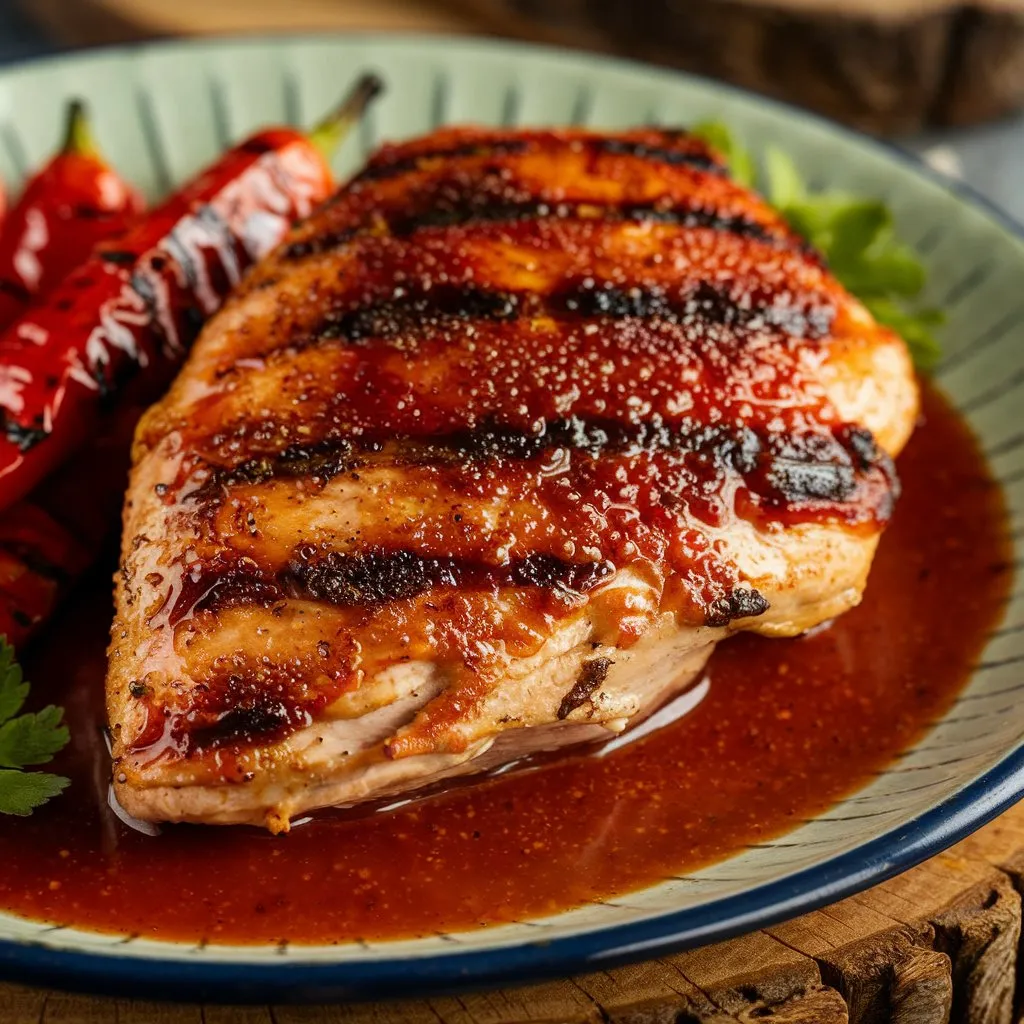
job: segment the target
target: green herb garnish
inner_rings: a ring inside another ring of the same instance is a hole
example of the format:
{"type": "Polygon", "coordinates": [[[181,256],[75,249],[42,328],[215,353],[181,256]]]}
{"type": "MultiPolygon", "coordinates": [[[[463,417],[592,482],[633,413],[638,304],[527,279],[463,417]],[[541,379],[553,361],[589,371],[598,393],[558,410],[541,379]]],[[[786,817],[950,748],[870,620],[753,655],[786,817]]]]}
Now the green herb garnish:
{"type": "Polygon", "coordinates": [[[835,191],[811,192],[791,157],[776,146],[768,146],[763,156],[763,175],[759,178],[753,157],[721,122],[704,122],[692,130],[723,155],[736,182],[751,188],[761,184],[764,195],[792,227],[823,255],[836,278],[865,304],[878,321],[891,327],[904,338],[917,368],[926,371],[934,367],[941,352],[934,330],[945,321],[941,310],[923,307],[915,301],[925,283],[925,268],[914,251],[896,237],[891,211],[884,202],[835,191]]]}
{"type": "Polygon", "coordinates": [[[63,710],[50,705],[37,712],[19,714],[31,687],[23,679],[22,671],[15,659],[14,649],[0,636],[0,814],[25,816],[60,793],[69,783],[69,779],[49,773],[24,771],[26,767],[47,763],[69,740],[68,728],[62,724],[63,710]]]}

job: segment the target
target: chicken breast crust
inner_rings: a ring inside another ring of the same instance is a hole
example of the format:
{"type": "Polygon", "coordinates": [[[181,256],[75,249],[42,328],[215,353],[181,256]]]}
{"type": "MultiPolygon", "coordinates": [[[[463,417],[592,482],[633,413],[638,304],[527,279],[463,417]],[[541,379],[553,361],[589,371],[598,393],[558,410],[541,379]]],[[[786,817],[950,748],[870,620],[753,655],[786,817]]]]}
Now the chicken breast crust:
{"type": "Polygon", "coordinates": [[[107,690],[116,796],[130,814],[151,820],[263,824],[276,831],[310,808],[358,803],[626,728],[696,679],[716,643],[738,629],[791,637],[856,605],[899,488],[892,462],[913,428],[919,396],[905,344],[873,319],[759,197],[732,182],[704,143],[680,131],[517,131],[460,128],[381,148],[362,172],[251,273],[230,303],[208,324],[172,390],[139,425],[128,497],[107,690]]]}

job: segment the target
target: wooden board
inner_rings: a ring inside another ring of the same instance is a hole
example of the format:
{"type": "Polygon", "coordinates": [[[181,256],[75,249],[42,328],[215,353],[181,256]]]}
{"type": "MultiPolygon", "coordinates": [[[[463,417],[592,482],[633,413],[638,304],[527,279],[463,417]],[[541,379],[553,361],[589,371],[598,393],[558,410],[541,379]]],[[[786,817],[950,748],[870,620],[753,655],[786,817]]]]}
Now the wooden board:
{"type": "Polygon", "coordinates": [[[868,130],[889,133],[909,132],[929,124],[965,124],[1001,116],[1024,105],[1024,0],[686,0],[685,4],[623,0],[461,0],[474,9],[494,14],[531,12],[539,23],[568,45],[581,42],[580,31],[586,31],[585,44],[729,80],[745,87],[809,107],[868,130]]]}
{"type": "Polygon", "coordinates": [[[685,4],[656,0],[296,0],[45,0],[21,0],[24,9],[65,43],[87,44],[175,34],[365,28],[490,33],[616,52],[723,78],[753,89],[810,106],[866,129],[890,133],[911,131],[927,124],[966,123],[997,117],[1024,105],[1024,0],[686,0],[685,4]]]}
{"type": "Polygon", "coordinates": [[[485,33],[492,22],[481,15],[424,0],[175,0],[169,3],[164,0],[22,0],[22,8],[56,39],[68,45],[91,45],[145,38],[193,34],[283,32],[318,30],[377,30],[485,33]]]}
{"type": "Polygon", "coordinates": [[[896,878],[832,906],[778,926],[698,950],[596,974],[589,974],[530,987],[424,1000],[331,1007],[230,1007],[158,1004],[100,999],[0,984],[1,1024],[485,1024],[794,1024],[1013,1024],[1021,1019],[1021,891],[1024,887],[1024,807],[1023,803],[959,846],[896,878]]]}

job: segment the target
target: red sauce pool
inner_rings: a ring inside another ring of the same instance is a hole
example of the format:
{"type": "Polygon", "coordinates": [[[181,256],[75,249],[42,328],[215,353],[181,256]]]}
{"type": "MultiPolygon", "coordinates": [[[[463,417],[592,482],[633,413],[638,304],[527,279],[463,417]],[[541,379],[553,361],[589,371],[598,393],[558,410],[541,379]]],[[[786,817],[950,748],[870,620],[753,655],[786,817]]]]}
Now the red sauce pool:
{"type": "Polygon", "coordinates": [[[105,648],[110,614],[105,580],[81,596],[26,661],[35,700],[65,705],[73,742],[55,766],[74,780],[67,793],[27,819],[5,819],[0,827],[0,908],[53,923],[169,939],[221,942],[334,942],[416,936],[544,915],[639,888],[694,869],[794,827],[860,786],[917,738],[952,703],[1003,606],[1012,577],[1002,498],[969,432],[941,397],[926,390],[924,421],[899,463],[905,494],[882,542],[863,604],[814,636],[784,641],[740,636],[722,645],[710,664],[711,692],[690,715],[602,759],[576,754],[541,768],[454,790],[389,813],[319,819],[279,838],[244,828],[171,827],[155,838],[126,829],[107,808],[108,761],[100,730],[105,648]]]}

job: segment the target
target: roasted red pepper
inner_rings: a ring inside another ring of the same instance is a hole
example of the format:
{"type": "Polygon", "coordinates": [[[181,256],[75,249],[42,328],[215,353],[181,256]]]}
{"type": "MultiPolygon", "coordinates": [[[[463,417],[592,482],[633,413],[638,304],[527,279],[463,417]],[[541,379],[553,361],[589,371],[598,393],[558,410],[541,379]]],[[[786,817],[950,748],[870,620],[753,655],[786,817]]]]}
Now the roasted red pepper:
{"type": "MultiPolygon", "coordinates": [[[[101,243],[89,260],[71,273],[41,305],[17,320],[0,340],[0,407],[3,419],[0,443],[0,508],[10,506],[64,460],[93,431],[102,400],[110,400],[137,370],[169,379],[204,320],[216,310],[247,268],[277,243],[293,221],[308,214],[333,188],[330,170],[315,139],[293,128],[266,129],[234,148],[114,242],[101,243]]],[[[364,106],[371,87],[364,83],[338,116],[348,121],[364,106]]]]}
{"type": "Polygon", "coordinates": [[[143,208],[142,196],[106,163],[92,140],[83,103],[77,99],[69,105],[65,141],[60,151],[28,181],[20,198],[10,212],[0,238],[0,327],[6,327],[33,302],[45,295],[88,257],[97,242],[121,233],[143,208]]]}
{"type": "Polygon", "coordinates": [[[234,148],[117,240],[98,246],[93,256],[54,290],[47,301],[15,323],[0,340],[0,399],[6,436],[0,439],[0,508],[0,560],[0,631],[16,646],[51,613],[67,583],[91,561],[120,502],[128,443],[137,417],[166,387],[203,321],[216,310],[247,267],[276,245],[291,225],[329,195],[335,186],[325,158],[380,88],[377,78],[362,78],[343,105],[308,136],[290,127],[264,130],[234,148]],[[65,514],[74,495],[88,495],[91,510],[87,523],[80,510],[65,514]],[[33,521],[20,499],[35,486],[30,501],[50,511],[33,521]],[[83,445],[87,446],[57,472],[51,472],[83,445]]]}

